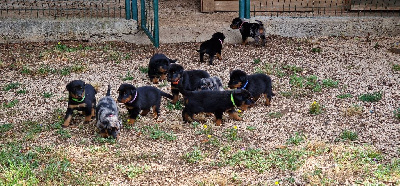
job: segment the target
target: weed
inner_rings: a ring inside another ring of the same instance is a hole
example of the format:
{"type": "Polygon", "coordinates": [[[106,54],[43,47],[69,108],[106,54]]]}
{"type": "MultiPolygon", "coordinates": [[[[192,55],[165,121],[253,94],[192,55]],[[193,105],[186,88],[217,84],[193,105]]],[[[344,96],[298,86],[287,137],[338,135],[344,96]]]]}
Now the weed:
{"type": "Polygon", "coordinates": [[[311,75],[306,78],[305,88],[311,89],[314,92],[320,92],[322,90],[321,86],[318,82],[318,77],[314,75],[311,75]]]}
{"type": "Polygon", "coordinates": [[[174,104],[173,104],[170,102],[168,102],[166,106],[168,110],[181,110],[183,109],[183,105],[182,105],[181,101],[178,101],[174,104]]]}
{"type": "Polygon", "coordinates": [[[393,111],[394,113],[394,117],[398,119],[399,121],[400,119],[400,107],[393,111]]]}
{"type": "Polygon", "coordinates": [[[257,58],[253,60],[254,64],[259,64],[261,62],[260,58],[257,58]]]}
{"type": "Polygon", "coordinates": [[[302,67],[298,67],[294,65],[283,65],[282,67],[283,69],[288,71],[292,73],[300,73],[304,70],[303,69],[302,67]]]}
{"type": "Polygon", "coordinates": [[[296,146],[300,144],[300,143],[305,141],[305,135],[303,133],[295,132],[295,134],[290,137],[287,141],[286,144],[289,145],[296,145],[296,146]]]}
{"type": "Polygon", "coordinates": [[[122,173],[126,174],[128,178],[132,179],[137,177],[139,175],[144,173],[146,169],[147,170],[150,168],[146,165],[144,165],[144,167],[135,166],[131,164],[125,167],[123,166],[117,166],[122,172],[122,173]]]}
{"type": "Polygon", "coordinates": [[[13,124],[8,123],[0,125],[0,133],[4,134],[5,132],[9,131],[14,128],[13,124]]]}
{"type": "Polygon", "coordinates": [[[19,101],[20,100],[15,99],[11,101],[6,103],[3,103],[3,108],[11,108],[15,106],[19,101]]]}
{"type": "Polygon", "coordinates": [[[72,70],[68,67],[65,67],[61,69],[60,72],[61,75],[64,76],[70,75],[71,71],[72,70]]]}
{"type": "Polygon", "coordinates": [[[353,97],[351,94],[347,93],[345,94],[340,94],[335,97],[342,99],[351,98],[353,97]]]}
{"type": "Polygon", "coordinates": [[[183,159],[187,161],[185,162],[192,163],[197,163],[202,160],[203,160],[205,156],[202,152],[198,147],[193,147],[195,148],[191,151],[187,153],[183,156],[183,159]]]}
{"type": "Polygon", "coordinates": [[[126,75],[124,76],[126,77],[121,77],[122,82],[123,81],[125,81],[129,80],[129,81],[134,79],[133,76],[132,77],[129,71],[128,71],[126,75]]]}
{"type": "Polygon", "coordinates": [[[358,138],[358,134],[349,130],[344,130],[344,132],[343,130],[339,136],[340,139],[346,141],[346,140],[353,141],[357,140],[358,138]]]}
{"type": "Polygon", "coordinates": [[[399,72],[400,70],[400,64],[393,64],[392,66],[392,70],[395,72],[399,72]]]}
{"type": "Polygon", "coordinates": [[[51,93],[45,92],[41,95],[45,98],[49,98],[52,97],[53,94],[51,93]]]}
{"type": "Polygon", "coordinates": [[[216,147],[220,146],[220,142],[217,137],[211,135],[207,135],[207,139],[208,138],[206,142],[206,144],[210,144],[216,147]]]}
{"type": "Polygon", "coordinates": [[[335,81],[330,79],[325,79],[322,81],[322,85],[325,87],[337,88],[339,83],[339,81],[335,81]]]}
{"type": "Polygon", "coordinates": [[[379,90],[378,92],[363,94],[360,96],[359,95],[359,100],[367,102],[377,102],[382,99],[382,94],[379,90]]]}
{"type": "Polygon", "coordinates": [[[69,130],[63,129],[64,128],[60,128],[56,131],[57,135],[58,133],[62,139],[66,139],[71,138],[71,134],[70,134],[69,130]]]}
{"type": "Polygon", "coordinates": [[[116,143],[116,139],[112,138],[114,137],[109,136],[108,138],[104,138],[100,136],[96,136],[96,138],[94,138],[94,141],[100,143],[105,143],[114,144],[116,143]]]}
{"type": "Polygon", "coordinates": [[[252,126],[247,126],[246,129],[250,131],[252,131],[256,130],[256,127],[252,126]]]}
{"type": "Polygon", "coordinates": [[[289,84],[295,87],[299,88],[303,88],[304,86],[304,84],[303,83],[305,79],[303,77],[299,76],[298,76],[295,74],[294,74],[290,76],[289,84]]]}
{"type": "Polygon", "coordinates": [[[312,114],[316,115],[322,113],[322,106],[316,101],[315,101],[310,105],[309,112],[311,114],[312,114]]]}
{"type": "Polygon", "coordinates": [[[319,47],[315,47],[317,48],[313,48],[312,47],[311,52],[315,53],[319,53],[323,50],[319,47]]]}
{"type": "Polygon", "coordinates": [[[200,123],[196,121],[192,122],[192,124],[193,128],[197,128],[198,125],[200,125],[200,123]]]}
{"type": "Polygon", "coordinates": [[[21,73],[24,74],[31,74],[32,72],[32,71],[29,67],[25,66],[22,68],[22,69],[21,73]]]}
{"type": "Polygon", "coordinates": [[[208,125],[203,125],[203,128],[199,131],[198,131],[195,133],[199,135],[202,134],[209,135],[213,134],[212,128],[207,126],[208,125]]]}
{"type": "Polygon", "coordinates": [[[346,116],[350,116],[361,115],[363,111],[363,107],[357,104],[354,104],[352,105],[347,108],[346,107],[345,114],[346,116]]]}
{"type": "Polygon", "coordinates": [[[15,93],[20,94],[26,94],[27,92],[27,90],[23,89],[21,90],[19,90],[15,93]]]}
{"type": "Polygon", "coordinates": [[[148,72],[148,67],[144,67],[140,66],[139,69],[140,72],[143,73],[147,74],[148,72]]]}
{"type": "Polygon", "coordinates": [[[3,86],[3,91],[10,91],[10,90],[19,88],[21,84],[17,82],[18,83],[11,83],[7,84],[4,88],[3,86]]]}
{"type": "Polygon", "coordinates": [[[146,126],[142,128],[142,132],[149,135],[150,138],[153,139],[157,140],[158,139],[165,139],[169,141],[173,141],[176,140],[176,136],[172,133],[168,133],[164,131],[162,131],[158,125],[153,126],[155,127],[151,126],[146,126]]]}
{"type": "Polygon", "coordinates": [[[158,86],[159,88],[164,87],[169,85],[168,81],[164,80],[165,81],[161,81],[160,85],[159,83],[158,86]]]}
{"type": "Polygon", "coordinates": [[[274,118],[281,118],[283,115],[283,113],[279,112],[272,112],[268,113],[269,117],[274,118]]]}
{"type": "Polygon", "coordinates": [[[229,140],[234,141],[240,140],[240,138],[238,136],[238,128],[237,126],[233,126],[232,128],[226,130],[226,134],[225,135],[229,140]]]}

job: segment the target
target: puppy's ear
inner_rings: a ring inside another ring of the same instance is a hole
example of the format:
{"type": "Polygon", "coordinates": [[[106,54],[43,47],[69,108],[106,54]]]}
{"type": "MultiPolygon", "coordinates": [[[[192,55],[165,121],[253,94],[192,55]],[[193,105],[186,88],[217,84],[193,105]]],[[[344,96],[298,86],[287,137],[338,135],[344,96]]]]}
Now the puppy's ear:
{"type": "Polygon", "coordinates": [[[71,91],[72,88],[71,85],[72,87],[71,83],[71,82],[67,84],[66,87],[67,91],[71,91]]]}

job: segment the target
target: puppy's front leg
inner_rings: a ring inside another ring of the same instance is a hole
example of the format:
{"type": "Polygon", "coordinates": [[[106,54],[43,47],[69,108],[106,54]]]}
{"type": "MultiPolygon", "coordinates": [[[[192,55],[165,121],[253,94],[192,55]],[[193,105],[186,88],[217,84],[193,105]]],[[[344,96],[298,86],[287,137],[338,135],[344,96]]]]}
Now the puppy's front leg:
{"type": "Polygon", "coordinates": [[[141,110],[142,109],[136,108],[132,109],[130,109],[128,110],[129,114],[129,118],[127,123],[131,125],[133,125],[135,123],[136,119],[138,116],[141,110]]]}
{"type": "Polygon", "coordinates": [[[64,118],[64,122],[62,126],[64,128],[69,126],[71,121],[72,117],[73,110],[71,108],[67,108],[66,114],[64,118]]]}

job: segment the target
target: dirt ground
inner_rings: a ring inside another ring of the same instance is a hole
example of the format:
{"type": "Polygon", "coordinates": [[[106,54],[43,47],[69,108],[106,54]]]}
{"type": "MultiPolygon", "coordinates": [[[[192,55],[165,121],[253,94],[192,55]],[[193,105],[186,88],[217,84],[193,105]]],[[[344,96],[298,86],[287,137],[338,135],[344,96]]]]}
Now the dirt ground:
{"type": "MultiPolygon", "coordinates": [[[[400,158],[400,122],[393,113],[400,108],[400,88],[399,55],[388,51],[400,41],[400,37],[361,38],[355,37],[288,38],[270,35],[264,48],[253,43],[245,46],[237,44],[225,44],[222,53],[223,60],[215,60],[213,67],[200,62],[196,50],[200,43],[196,42],[163,44],[158,51],[177,61],[186,69],[201,69],[221,78],[224,86],[228,83],[230,70],[241,69],[249,73],[267,73],[272,79],[274,96],[271,106],[267,107],[259,100],[253,108],[242,113],[243,121],[235,121],[224,115],[222,126],[215,126],[213,116],[199,116],[201,123],[183,123],[180,110],[172,107],[167,99],[162,100],[160,121],[152,120],[151,115],[140,117],[133,127],[126,124],[127,110],[123,105],[118,105],[124,124],[118,142],[102,141],[98,135],[93,121],[89,124],[83,124],[84,117],[75,115],[72,127],[65,129],[58,128],[67,106],[66,84],[72,80],[80,79],[99,87],[98,99],[105,95],[107,86],[112,85],[112,97],[117,98],[117,87],[123,83],[130,83],[136,86],[152,85],[144,71],[155,49],[150,45],[137,45],[130,43],[83,43],[77,42],[0,44],[1,95],[0,124],[13,124],[13,129],[3,134],[0,140],[3,144],[12,141],[21,141],[26,151],[45,146],[65,158],[71,163],[70,171],[54,183],[65,183],[72,175],[80,173],[89,179],[91,184],[132,185],[298,185],[315,184],[319,185],[386,184],[400,184],[400,170],[396,169],[385,177],[376,176],[380,165],[386,165],[400,158]],[[362,101],[359,97],[365,94],[378,92],[382,97],[375,102],[362,101]],[[48,128],[26,140],[30,125],[48,128]],[[320,103],[322,112],[318,114],[309,113],[313,102],[320,103]],[[351,141],[341,136],[345,130],[357,134],[357,138],[351,141]],[[363,152],[373,152],[382,158],[373,158],[363,152]],[[17,88],[7,90],[10,84],[18,84],[17,88]],[[312,89],[311,85],[321,85],[321,90],[312,89]],[[337,82],[337,86],[326,84],[329,80],[337,82]],[[285,159],[290,153],[299,153],[291,158],[285,159]],[[297,84],[302,77],[304,86],[297,84]],[[315,82],[306,80],[316,76],[315,82]]],[[[169,25],[171,17],[179,24],[203,24],[210,18],[222,20],[226,25],[234,13],[203,14],[199,13],[199,2],[181,3],[174,1],[161,1],[160,10],[169,2],[174,6],[160,17],[161,27],[169,25]],[[194,18],[189,21],[186,17],[190,14],[194,18]]],[[[164,91],[170,93],[169,83],[165,82],[155,86],[164,91]]]]}

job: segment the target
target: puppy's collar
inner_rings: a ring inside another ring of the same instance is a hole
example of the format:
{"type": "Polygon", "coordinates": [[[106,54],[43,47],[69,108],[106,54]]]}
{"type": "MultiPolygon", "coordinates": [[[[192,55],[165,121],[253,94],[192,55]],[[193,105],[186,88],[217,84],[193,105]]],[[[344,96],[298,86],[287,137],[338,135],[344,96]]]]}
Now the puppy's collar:
{"type": "Polygon", "coordinates": [[[231,102],[232,102],[234,107],[236,108],[237,107],[234,100],[233,95],[233,94],[232,92],[230,98],[231,96],[231,102]]]}
{"type": "Polygon", "coordinates": [[[179,79],[176,81],[171,83],[177,85],[178,84],[180,79],[179,79]]]}
{"type": "Polygon", "coordinates": [[[133,103],[137,97],[137,92],[136,90],[135,96],[132,100],[127,103],[133,103]]]}
{"type": "Polygon", "coordinates": [[[85,98],[85,93],[81,100],[75,99],[77,98],[72,98],[73,101],[78,102],[83,102],[85,98]]]}
{"type": "Polygon", "coordinates": [[[248,79],[245,84],[241,89],[245,89],[248,84],[248,79]]]}
{"type": "Polygon", "coordinates": [[[222,46],[223,42],[220,38],[219,40],[222,46]]]}
{"type": "Polygon", "coordinates": [[[241,29],[241,28],[244,23],[248,23],[246,21],[242,21],[241,25],[240,25],[239,29],[241,29]]]}

